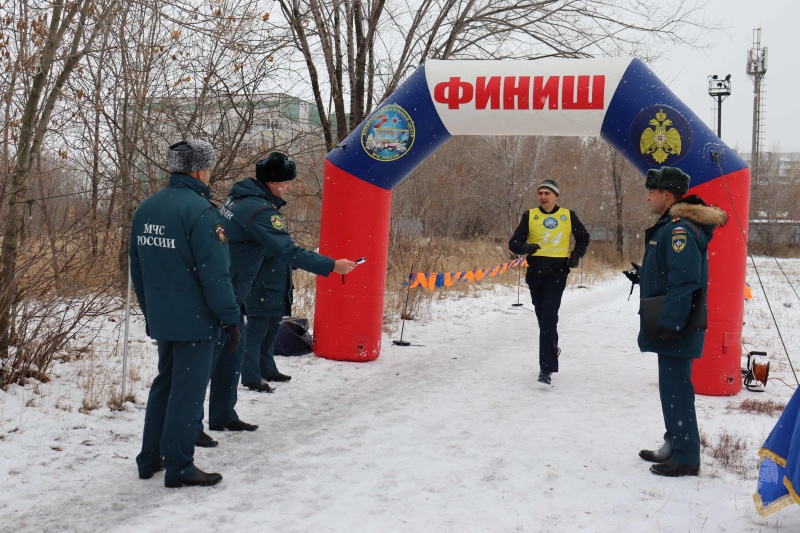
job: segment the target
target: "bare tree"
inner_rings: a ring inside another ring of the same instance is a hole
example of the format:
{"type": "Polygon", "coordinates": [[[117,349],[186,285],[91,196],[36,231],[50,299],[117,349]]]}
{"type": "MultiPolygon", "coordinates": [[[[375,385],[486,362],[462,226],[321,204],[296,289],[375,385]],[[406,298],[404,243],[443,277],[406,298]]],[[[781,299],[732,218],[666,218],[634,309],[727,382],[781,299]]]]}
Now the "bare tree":
{"type": "Polygon", "coordinates": [[[34,74],[29,88],[26,88],[21,104],[23,110],[19,122],[19,133],[10,185],[9,207],[0,255],[0,354],[7,354],[11,332],[11,312],[15,297],[16,262],[22,225],[22,213],[20,207],[27,190],[32,157],[37,154],[48,127],[52,113],[63,88],[78,63],[91,49],[98,34],[105,29],[104,22],[115,13],[120,4],[119,0],[113,0],[103,3],[87,0],[67,3],[62,0],[41,4],[33,0],[22,11],[22,16],[19,20],[22,26],[31,24],[31,38],[29,44],[22,39],[16,41],[32,47],[32,53],[21,49],[16,50],[20,54],[30,53],[30,57],[35,57],[34,74]]]}
{"type": "Polygon", "coordinates": [[[484,177],[477,184],[486,206],[495,216],[500,235],[511,235],[523,214],[535,202],[536,187],[538,183],[547,177],[542,173],[547,167],[548,154],[552,145],[552,138],[547,137],[501,136],[487,138],[479,143],[485,148],[468,151],[470,158],[478,163],[479,173],[484,177]]]}
{"type": "MultiPolygon", "coordinates": [[[[761,179],[759,183],[753,182],[750,203],[750,220],[748,244],[751,252],[773,256],[790,252],[790,247],[796,245],[797,236],[800,231],[797,224],[797,206],[800,199],[800,184],[790,175],[781,173],[780,152],[773,151],[762,154],[759,164],[760,165],[761,179]],[[776,194],[777,189],[780,193],[776,194]]],[[[737,226],[744,225],[744,221],[733,219],[729,222],[737,226]]],[[[742,213],[734,213],[736,217],[742,213]]]]}
{"type": "Polygon", "coordinates": [[[314,0],[279,0],[281,12],[308,74],[308,81],[323,124],[326,146],[330,149],[363,121],[375,102],[382,101],[396,89],[409,72],[428,59],[508,58],[533,59],[552,57],[586,57],[626,53],[648,58],[657,55],[665,43],[694,41],[707,25],[701,14],[702,5],[686,0],[667,5],[636,2],[624,4],[611,0],[423,0],[405,3],[388,3],[383,0],[336,0],[329,2],[314,0]]]}

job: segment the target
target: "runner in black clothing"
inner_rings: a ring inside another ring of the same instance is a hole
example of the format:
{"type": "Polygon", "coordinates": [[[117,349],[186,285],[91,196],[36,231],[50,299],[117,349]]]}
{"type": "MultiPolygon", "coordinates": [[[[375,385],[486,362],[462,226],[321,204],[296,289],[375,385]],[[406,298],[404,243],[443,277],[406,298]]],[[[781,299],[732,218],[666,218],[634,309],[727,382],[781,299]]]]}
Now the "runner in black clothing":
{"type": "Polygon", "coordinates": [[[573,211],[560,207],[556,203],[559,193],[559,186],[552,180],[545,180],[538,186],[538,196],[540,207],[525,212],[509,243],[510,252],[527,256],[528,268],[526,276],[537,318],[540,331],[539,344],[539,357],[540,371],[538,381],[547,384],[551,384],[551,374],[558,371],[558,313],[570,268],[577,267],[589,244],[590,238],[588,232],[573,211]],[[570,252],[570,234],[575,238],[575,248],[570,252]]]}

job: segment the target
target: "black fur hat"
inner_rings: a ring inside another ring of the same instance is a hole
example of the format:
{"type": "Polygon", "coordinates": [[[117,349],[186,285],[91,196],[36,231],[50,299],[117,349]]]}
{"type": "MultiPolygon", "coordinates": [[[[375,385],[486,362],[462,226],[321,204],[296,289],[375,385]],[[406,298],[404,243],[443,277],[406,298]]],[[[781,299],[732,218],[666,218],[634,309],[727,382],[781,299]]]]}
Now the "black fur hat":
{"type": "Polygon", "coordinates": [[[278,152],[273,152],[266,158],[261,160],[256,163],[256,179],[263,183],[292,181],[296,176],[296,167],[295,162],[289,159],[285,154],[278,152]]]}
{"type": "Polygon", "coordinates": [[[660,169],[651,169],[647,171],[646,180],[646,188],[671,191],[675,191],[681,194],[686,194],[689,188],[690,180],[690,176],[678,168],[672,167],[663,167],[660,169]]]}

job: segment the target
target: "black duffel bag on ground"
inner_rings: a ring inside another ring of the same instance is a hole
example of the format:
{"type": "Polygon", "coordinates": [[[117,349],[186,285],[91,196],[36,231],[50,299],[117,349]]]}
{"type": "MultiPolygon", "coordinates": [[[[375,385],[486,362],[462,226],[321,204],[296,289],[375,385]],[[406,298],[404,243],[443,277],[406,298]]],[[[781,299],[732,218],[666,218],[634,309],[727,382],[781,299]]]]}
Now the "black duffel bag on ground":
{"type": "Polygon", "coordinates": [[[274,355],[293,356],[304,355],[312,352],[312,339],[307,329],[308,324],[308,320],[304,318],[286,317],[281,322],[274,346],[274,355]]]}

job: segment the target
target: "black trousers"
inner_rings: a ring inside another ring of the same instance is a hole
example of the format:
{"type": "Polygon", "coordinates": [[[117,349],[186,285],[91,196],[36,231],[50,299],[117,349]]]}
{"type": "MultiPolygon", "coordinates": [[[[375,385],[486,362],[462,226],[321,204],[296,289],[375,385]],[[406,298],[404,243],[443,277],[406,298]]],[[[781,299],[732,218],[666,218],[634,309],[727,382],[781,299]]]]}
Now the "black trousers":
{"type": "Polygon", "coordinates": [[[558,314],[569,271],[566,267],[548,275],[540,275],[529,271],[526,275],[526,282],[529,287],[533,304],[537,318],[540,332],[539,339],[539,362],[541,370],[547,372],[558,372],[558,314]]]}
{"type": "Polygon", "coordinates": [[[673,449],[672,458],[680,463],[695,466],[700,466],[700,445],[699,432],[695,408],[695,396],[691,376],[693,359],[687,358],[681,358],[658,354],[659,387],[662,410],[666,430],[665,441],[671,440],[673,449]]]}
{"type": "Polygon", "coordinates": [[[142,450],[136,459],[140,474],[151,474],[157,470],[162,456],[166,470],[165,479],[169,481],[179,481],[192,476],[196,470],[193,459],[198,405],[203,406],[216,340],[186,342],[158,341],[158,375],[154,380],[150,390],[145,417],[142,450]]]}

